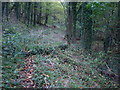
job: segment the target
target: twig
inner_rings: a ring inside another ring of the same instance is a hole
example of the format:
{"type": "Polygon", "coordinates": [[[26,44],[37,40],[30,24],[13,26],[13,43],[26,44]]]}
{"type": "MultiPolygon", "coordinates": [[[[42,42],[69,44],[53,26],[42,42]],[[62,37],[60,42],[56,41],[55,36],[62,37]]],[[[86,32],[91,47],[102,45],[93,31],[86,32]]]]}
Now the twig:
{"type": "Polygon", "coordinates": [[[117,75],[113,72],[112,71],[109,67],[108,68],[107,62],[105,65],[107,66],[108,70],[109,71],[114,74],[117,75]]]}
{"type": "Polygon", "coordinates": [[[49,82],[48,84],[46,78],[46,76],[44,79],[46,87],[47,89],[48,87],[49,82]]]}
{"type": "Polygon", "coordinates": [[[105,66],[106,65],[108,69],[108,71],[112,72],[110,68],[108,66],[106,62],[105,66]]]}

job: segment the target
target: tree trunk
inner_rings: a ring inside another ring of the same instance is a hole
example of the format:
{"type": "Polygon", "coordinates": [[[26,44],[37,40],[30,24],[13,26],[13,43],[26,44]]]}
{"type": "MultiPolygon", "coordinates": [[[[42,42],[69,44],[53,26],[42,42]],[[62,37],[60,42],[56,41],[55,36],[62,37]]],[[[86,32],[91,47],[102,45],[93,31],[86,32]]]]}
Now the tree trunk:
{"type": "Polygon", "coordinates": [[[19,2],[15,2],[15,8],[16,18],[19,19],[19,14],[20,16],[19,9],[20,11],[19,7],[20,8],[19,6],[19,2]]]}
{"type": "Polygon", "coordinates": [[[30,24],[33,24],[33,3],[31,3],[31,9],[30,20],[30,24]]]}
{"type": "Polygon", "coordinates": [[[7,1],[5,7],[6,5],[6,16],[8,22],[8,7],[9,3],[7,1]]]}
{"type": "Polygon", "coordinates": [[[36,13],[37,3],[35,1],[34,6],[34,27],[36,24],[36,19],[37,11],[36,13]]]}
{"type": "Polygon", "coordinates": [[[45,26],[48,22],[48,16],[49,16],[46,12],[45,19],[44,25],[45,23],[45,26]]]}
{"type": "Polygon", "coordinates": [[[6,3],[4,2],[2,2],[2,16],[3,18],[5,7],[6,3]]]}
{"type": "Polygon", "coordinates": [[[120,0],[118,3],[118,18],[117,29],[116,33],[117,31],[116,36],[117,48],[119,52],[120,50],[120,0]]]}
{"type": "Polygon", "coordinates": [[[31,2],[28,2],[28,10],[27,11],[28,13],[27,18],[28,16],[28,20],[27,24],[29,25],[30,21],[30,15],[31,11],[30,13],[31,2]]]}
{"type": "Polygon", "coordinates": [[[42,20],[41,22],[42,18],[41,20],[42,14],[42,3],[40,2],[39,6],[40,4],[40,9],[37,20],[37,22],[40,26],[42,24],[42,20]]]}
{"type": "Polygon", "coordinates": [[[77,17],[76,8],[77,2],[72,2],[72,6],[73,16],[73,42],[75,42],[76,34],[76,25],[77,17]]]}
{"type": "Polygon", "coordinates": [[[81,45],[84,50],[85,48],[85,50],[90,52],[91,51],[92,37],[92,17],[91,19],[92,12],[91,8],[87,8],[86,6],[87,4],[86,2],[84,6],[82,6],[82,11],[83,9],[82,14],[82,26],[81,39],[81,45]]]}
{"type": "Polygon", "coordinates": [[[26,25],[27,21],[27,9],[26,11],[27,7],[27,2],[25,2],[24,7],[24,22],[26,25]]]}
{"type": "Polygon", "coordinates": [[[110,24],[111,19],[110,18],[110,14],[111,14],[109,9],[107,9],[105,14],[106,22],[106,28],[105,32],[104,45],[104,50],[106,54],[108,51],[109,51],[111,39],[109,38],[111,38],[111,34],[110,31],[111,33],[110,24]],[[108,12],[109,12],[109,13],[108,14],[108,12]]]}
{"type": "MultiPolygon", "coordinates": [[[[49,15],[48,10],[49,12],[48,8],[46,8],[45,19],[44,25],[45,23],[45,26],[48,22],[48,17],[49,15]]],[[[50,3],[45,4],[48,6],[49,4],[50,3]]]]}
{"type": "Polygon", "coordinates": [[[72,9],[71,5],[72,7],[72,2],[70,2],[68,3],[67,14],[67,31],[66,29],[67,33],[67,40],[69,46],[72,42],[73,40],[73,14],[72,9]]]}

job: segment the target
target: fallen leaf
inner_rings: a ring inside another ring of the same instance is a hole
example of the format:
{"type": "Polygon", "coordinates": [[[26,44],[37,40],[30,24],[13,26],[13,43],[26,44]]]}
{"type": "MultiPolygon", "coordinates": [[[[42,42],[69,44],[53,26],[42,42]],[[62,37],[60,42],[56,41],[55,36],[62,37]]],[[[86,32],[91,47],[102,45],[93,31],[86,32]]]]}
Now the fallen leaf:
{"type": "Polygon", "coordinates": [[[32,76],[28,76],[28,79],[32,78],[32,76]]]}
{"type": "Polygon", "coordinates": [[[49,75],[43,74],[41,74],[47,77],[49,77],[49,75]]]}
{"type": "Polygon", "coordinates": [[[54,69],[49,69],[49,71],[54,71],[54,69]]]}
{"type": "Polygon", "coordinates": [[[80,87],[78,88],[82,88],[84,87],[80,87]]]}

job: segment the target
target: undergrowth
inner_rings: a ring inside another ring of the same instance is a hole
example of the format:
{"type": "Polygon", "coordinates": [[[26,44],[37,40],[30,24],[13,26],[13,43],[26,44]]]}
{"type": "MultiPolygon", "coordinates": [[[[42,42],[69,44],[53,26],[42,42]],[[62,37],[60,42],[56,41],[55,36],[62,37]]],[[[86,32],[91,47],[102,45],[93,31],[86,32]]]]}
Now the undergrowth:
{"type": "MultiPolygon", "coordinates": [[[[36,57],[34,67],[35,68],[34,73],[34,77],[31,79],[35,81],[35,82],[38,88],[44,87],[49,88],[47,87],[62,88],[66,87],[71,88],[110,88],[110,87],[114,88],[118,86],[111,80],[103,75],[100,74],[96,69],[105,65],[105,62],[103,62],[104,57],[105,59],[105,55],[102,51],[97,54],[91,55],[85,55],[81,49],[67,48],[69,49],[64,50],[60,50],[58,49],[54,52],[49,53],[51,54],[45,55],[39,55],[41,54],[33,55],[36,57]]],[[[3,32],[2,49],[2,60],[3,58],[2,67],[2,78],[3,84],[2,86],[6,88],[14,88],[21,87],[19,76],[20,68],[24,66],[25,53],[31,51],[36,51],[37,48],[48,49],[55,49],[54,47],[59,45],[63,43],[59,42],[51,44],[47,44],[39,43],[40,39],[39,37],[35,37],[30,35],[29,36],[31,29],[27,27],[24,25],[10,25],[6,24],[3,28],[3,32]]],[[[45,32],[44,32],[44,34],[49,34],[45,32]]],[[[38,30],[37,27],[36,30],[38,30]]]]}
{"type": "Polygon", "coordinates": [[[30,48],[26,48],[30,45],[33,45],[36,40],[36,39],[31,38],[25,35],[30,33],[29,32],[30,29],[23,24],[15,24],[15,25],[8,23],[4,23],[3,26],[2,48],[2,84],[1,86],[5,88],[14,88],[21,87],[19,77],[19,71],[21,70],[17,70],[21,67],[23,67],[24,63],[24,53],[21,52],[26,51],[30,50],[28,49],[30,48]]]}
{"type": "Polygon", "coordinates": [[[98,72],[96,68],[100,68],[98,67],[104,65],[101,60],[102,59],[104,55],[103,54],[99,54],[102,56],[95,58],[87,55],[83,56],[84,55],[79,51],[75,50],[73,51],[69,49],[65,51],[56,51],[56,53],[51,59],[51,55],[47,56],[36,56],[36,65],[35,74],[36,72],[34,79],[37,83],[37,86],[40,87],[51,87],[62,88],[66,87],[71,88],[114,88],[118,86],[111,80],[103,75],[102,75],[98,72]],[[75,56],[76,52],[77,52],[81,53],[75,56]],[[73,56],[74,54],[74,58],[73,56]]]}

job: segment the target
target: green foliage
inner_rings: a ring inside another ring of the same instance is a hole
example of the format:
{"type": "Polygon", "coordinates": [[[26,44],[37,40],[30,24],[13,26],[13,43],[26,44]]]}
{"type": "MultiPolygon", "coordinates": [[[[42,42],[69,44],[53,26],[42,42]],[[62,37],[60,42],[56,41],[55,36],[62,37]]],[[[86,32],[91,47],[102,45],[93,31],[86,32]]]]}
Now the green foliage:
{"type": "Polygon", "coordinates": [[[11,88],[11,87],[15,88],[17,87],[21,87],[20,82],[18,79],[19,75],[18,64],[22,64],[20,65],[24,64],[23,61],[23,55],[22,57],[21,52],[26,46],[27,45],[28,45],[33,42],[30,42],[34,40],[25,39],[27,38],[23,37],[23,36],[25,32],[21,32],[19,29],[23,27],[19,27],[18,29],[18,26],[4,25],[5,29],[3,32],[2,47],[2,58],[3,62],[2,64],[2,68],[3,74],[2,72],[3,83],[3,87],[7,88],[11,88]]]}
{"type": "MultiPolygon", "coordinates": [[[[100,64],[101,65],[101,67],[104,62],[102,62],[102,58],[104,58],[104,53],[102,52],[99,53],[91,57],[91,56],[80,54],[76,49],[74,50],[70,50],[70,49],[64,52],[59,50],[60,51],[56,51],[55,56],[57,57],[52,56],[52,59],[50,54],[50,56],[43,56],[37,55],[36,59],[35,63],[36,61],[35,73],[37,73],[35,77],[34,78],[35,81],[39,83],[37,83],[38,85],[38,87],[44,87],[45,84],[48,83],[47,86],[50,87],[62,88],[64,87],[77,88],[81,88],[98,87],[98,88],[105,87],[114,87],[114,86],[113,82],[109,80],[104,76],[99,73],[95,68],[98,68],[100,64]],[[70,57],[75,53],[76,57],[75,55],[74,60],[73,57],[70,57]],[[64,62],[64,61],[67,57],[67,61],[64,62]],[[37,78],[39,77],[43,77],[41,79],[37,78]],[[110,85],[107,85],[108,81],[110,85]],[[93,57],[97,56],[96,57],[96,58],[93,57]],[[38,82],[39,80],[41,82],[38,82]],[[77,55],[78,52],[78,57],[77,55]],[[73,63],[76,62],[78,63],[73,63]],[[78,58],[79,57],[81,58],[78,58]]],[[[81,52],[80,50],[79,52],[81,52]]]]}
{"type": "Polygon", "coordinates": [[[17,70],[17,66],[20,62],[22,65],[22,61],[24,60],[12,58],[11,57],[5,58],[3,56],[2,61],[3,59],[2,68],[2,75],[3,87],[5,88],[9,88],[13,87],[14,88],[21,87],[20,82],[18,79],[19,75],[18,71],[15,70],[17,70]]]}
{"type": "MultiPolygon", "coordinates": [[[[66,88],[64,87],[73,88],[104,88],[117,87],[117,84],[116,84],[110,79],[98,72],[98,68],[103,69],[100,67],[106,67],[106,64],[105,59],[109,58],[113,57],[112,56],[111,56],[112,51],[108,52],[109,56],[103,52],[94,53],[93,51],[93,54],[84,53],[84,50],[81,49],[80,44],[75,44],[71,45],[68,49],[62,50],[57,47],[61,46],[59,45],[64,46],[64,41],[63,43],[61,32],[66,29],[65,26],[65,20],[66,14],[65,16],[66,11],[65,11],[68,6],[68,3],[63,3],[63,7],[65,5],[63,8],[60,2],[43,2],[41,3],[32,3],[33,6],[37,6],[37,8],[35,7],[30,7],[34,10],[34,14],[35,12],[37,17],[38,16],[41,9],[41,21],[43,24],[47,13],[48,15],[48,21],[47,25],[43,25],[43,27],[38,25],[35,27],[33,27],[31,22],[31,24],[28,24],[32,26],[26,27],[28,26],[22,24],[22,23],[15,25],[9,22],[6,22],[6,24],[3,24],[3,31],[2,50],[3,54],[2,52],[3,65],[1,66],[3,71],[2,73],[3,79],[3,85],[0,85],[6,88],[21,88],[22,86],[20,81],[21,81],[19,72],[26,66],[25,63],[28,63],[27,59],[31,59],[31,57],[35,57],[31,60],[34,61],[31,66],[33,65],[34,69],[32,78],[31,78],[36,84],[37,88],[45,87],[48,88],[66,88]],[[31,54],[27,58],[27,54],[32,51],[36,53],[35,54],[31,54]],[[56,28],[54,27],[48,26],[50,25],[57,26],[56,28]],[[48,50],[49,52],[50,53],[44,55],[48,50]],[[40,54],[40,49],[44,53],[40,54]],[[61,34],[61,37],[57,39],[61,34]]],[[[88,17],[92,17],[93,21],[95,21],[93,25],[94,31],[101,31],[103,32],[108,30],[106,30],[107,26],[106,24],[109,20],[110,21],[110,25],[114,25],[116,17],[112,16],[116,15],[115,11],[116,13],[117,8],[111,3],[89,2],[86,6],[86,10],[88,9],[92,9],[92,14],[88,17]],[[109,18],[108,16],[104,17],[105,15],[109,15],[110,14],[109,18]],[[111,12],[115,13],[111,15],[110,11],[111,12]],[[98,23],[98,26],[94,26],[97,25],[98,23]]],[[[79,37],[82,32],[83,22],[81,17],[82,13],[80,11],[76,21],[76,33],[77,33],[79,37]],[[81,22],[78,21],[81,20],[81,22]]],[[[27,4],[25,3],[20,3],[21,5],[21,13],[24,15],[21,17],[25,18],[25,22],[26,22],[30,13],[27,13],[27,9],[25,8],[27,4]],[[28,15],[26,18],[26,14],[28,15]]],[[[76,4],[76,9],[77,11],[82,4],[81,2],[76,4]]],[[[14,5],[14,3],[10,3],[9,6],[10,10],[14,5]]],[[[119,56],[114,56],[114,57],[118,57],[119,56]]],[[[83,36],[85,36],[85,32],[83,36]]],[[[87,37],[85,38],[89,38],[91,37],[87,37]]],[[[31,15],[33,14],[32,12],[31,15]]],[[[89,24],[91,23],[86,23],[89,24]]]]}

